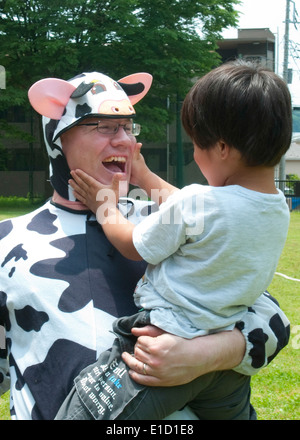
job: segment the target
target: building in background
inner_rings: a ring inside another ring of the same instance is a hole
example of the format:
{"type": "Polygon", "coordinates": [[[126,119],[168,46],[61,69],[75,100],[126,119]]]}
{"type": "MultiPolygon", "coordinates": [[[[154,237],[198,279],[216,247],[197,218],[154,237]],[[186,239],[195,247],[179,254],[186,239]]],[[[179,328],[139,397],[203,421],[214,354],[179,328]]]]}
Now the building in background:
{"type": "Polygon", "coordinates": [[[223,62],[229,61],[234,59],[241,58],[252,62],[256,62],[261,65],[275,71],[276,61],[276,52],[275,35],[267,28],[261,29],[238,29],[238,37],[235,39],[225,39],[218,41],[219,50],[218,51],[221,56],[223,62]]]}

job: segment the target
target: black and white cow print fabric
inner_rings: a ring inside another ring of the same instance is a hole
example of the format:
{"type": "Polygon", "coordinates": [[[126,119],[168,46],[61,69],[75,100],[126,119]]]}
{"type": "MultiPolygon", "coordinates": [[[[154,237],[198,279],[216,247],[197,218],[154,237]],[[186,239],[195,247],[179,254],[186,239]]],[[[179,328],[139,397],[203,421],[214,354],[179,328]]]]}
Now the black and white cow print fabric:
{"type": "MultiPolygon", "coordinates": [[[[4,325],[6,332],[6,344],[9,357],[11,382],[12,416],[21,419],[49,419],[53,418],[72,384],[73,378],[86,365],[95,361],[99,353],[110,346],[114,338],[110,331],[112,321],[120,315],[136,313],[132,295],[136,283],[144,272],[145,264],[127,261],[110,245],[96,221],[89,219],[89,213],[76,214],[57,208],[49,202],[43,207],[28,215],[0,223],[1,252],[0,301],[0,325],[4,325]]],[[[0,382],[4,381],[6,372],[1,367],[0,382]]],[[[6,362],[6,354],[2,349],[1,364],[6,362]]]]}
{"type": "MultiPolygon", "coordinates": [[[[11,395],[11,419],[52,419],[72,386],[75,376],[87,365],[95,362],[100,352],[111,346],[114,337],[111,331],[111,324],[116,317],[132,314],[136,312],[132,294],[138,280],[144,272],[145,263],[125,260],[108,242],[96,220],[87,212],[75,212],[64,210],[48,201],[45,205],[30,214],[0,223],[0,325],[6,328],[6,347],[0,350],[0,392],[5,392],[10,385],[11,395]]],[[[237,370],[243,374],[252,375],[269,362],[288,341],[289,324],[284,314],[270,297],[263,295],[238,324],[247,341],[247,351],[243,361],[237,370]]],[[[148,213],[149,207],[142,202],[129,200],[119,208],[135,223],[148,213]]]]}

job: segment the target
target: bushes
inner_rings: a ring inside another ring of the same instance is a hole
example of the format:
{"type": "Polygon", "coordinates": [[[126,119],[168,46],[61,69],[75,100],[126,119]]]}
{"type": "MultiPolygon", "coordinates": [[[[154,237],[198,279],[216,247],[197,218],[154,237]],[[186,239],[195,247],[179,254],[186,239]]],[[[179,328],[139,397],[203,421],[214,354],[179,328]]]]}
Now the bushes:
{"type": "Polygon", "coordinates": [[[3,208],[30,208],[30,207],[34,208],[34,207],[42,204],[45,200],[43,197],[36,197],[30,198],[28,195],[25,199],[25,197],[20,197],[14,196],[6,197],[0,196],[0,209],[3,208]]]}

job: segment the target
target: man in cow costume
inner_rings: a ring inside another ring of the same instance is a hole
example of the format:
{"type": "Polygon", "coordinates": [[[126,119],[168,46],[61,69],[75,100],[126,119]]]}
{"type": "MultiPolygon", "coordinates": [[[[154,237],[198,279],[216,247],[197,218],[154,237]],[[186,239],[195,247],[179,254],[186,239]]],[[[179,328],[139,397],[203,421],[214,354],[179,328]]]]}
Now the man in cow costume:
{"type": "MultiPolygon", "coordinates": [[[[29,98],[33,107],[42,115],[45,140],[50,161],[50,179],[54,190],[53,197],[42,207],[27,215],[0,222],[0,259],[1,263],[0,284],[0,323],[6,330],[6,349],[0,351],[0,384],[1,394],[10,388],[11,402],[11,415],[13,419],[53,419],[72,386],[74,379],[83,368],[95,362],[99,354],[111,346],[114,339],[111,329],[112,322],[118,317],[136,313],[132,293],[145,268],[145,263],[125,260],[109,243],[92,213],[75,199],[68,184],[71,169],[80,168],[105,184],[110,183],[115,172],[124,173],[124,180],[130,183],[131,163],[139,127],[133,122],[135,115],[134,105],[149,91],[152,79],[150,75],[143,73],[130,75],[117,81],[97,72],[80,75],[69,81],[50,78],[34,83],[29,92],[29,98]]],[[[179,385],[211,371],[231,369],[250,376],[269,363],[287,343],[289,335],[289,321],[272,298],[266,294],[257,301],[234,331],[201,337],[188,341],[166,334],[157,335],[154,328],[148,327],[137,332],[140,336],[134,354],[127,362],[133,373],[133,378],[141,384],[158,386],[179,385]],[[143,375],[145,355],[151,368],[143,375]]],[[[150,203],[123,197],[119,203],[120,210],[133,222],[139,222],[150,210],[150,203]]],[[[217,401],[218,389],[214,386],[212,392],[217,401]]],[[[188,417],[183,410],[177,418],[188,417]]]]}

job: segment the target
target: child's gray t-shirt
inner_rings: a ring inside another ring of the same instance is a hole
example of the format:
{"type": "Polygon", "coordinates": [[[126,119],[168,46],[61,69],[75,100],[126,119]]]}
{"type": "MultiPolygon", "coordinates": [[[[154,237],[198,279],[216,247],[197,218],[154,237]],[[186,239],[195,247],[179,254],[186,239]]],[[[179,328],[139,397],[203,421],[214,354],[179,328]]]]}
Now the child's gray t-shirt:
{"type": "Polygon", "coordinates": [[[160,207],[159,211],[152,214],[135,227],[133,238],[135,247],[140,254],[149,264],[146,271],[145,279],[138,284],[135,294],[135,301],[138,307],[151,310],[151,322],[159,328],[182,337],[191,338],[213,332],[232,329],[246,311],[267,288],[272,279],[287,236],[289,221],[289,210],[283,194],[267,194],[253,191],[237,185],[221,187],[215,187],[193,184],[175,192],[160,207]]]}

